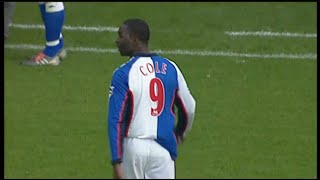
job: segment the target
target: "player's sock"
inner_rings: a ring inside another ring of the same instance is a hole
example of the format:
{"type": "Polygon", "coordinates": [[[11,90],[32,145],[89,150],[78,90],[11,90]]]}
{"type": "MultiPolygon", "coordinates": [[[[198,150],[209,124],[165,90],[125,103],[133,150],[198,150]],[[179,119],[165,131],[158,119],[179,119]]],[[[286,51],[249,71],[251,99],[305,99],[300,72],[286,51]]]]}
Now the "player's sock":
{"type": "Polygon", "coordinates": [[[42,21],[45,22],[45,12],[46,14],[45,7],[45,3],[43,2],[39,2],[39,8],[41,13],[42,21]]]}
{"type": "Polygon", "coordinates": [[[64,44],[61,32],[64,22],[65,14],[64,7],[62,2],[49,2],[45,3],[45,12],[43,18],[45,26],[46,42],[46,46],[44,50],[44,54],[50,57],[54,56],[62,49],[64,44]]]}

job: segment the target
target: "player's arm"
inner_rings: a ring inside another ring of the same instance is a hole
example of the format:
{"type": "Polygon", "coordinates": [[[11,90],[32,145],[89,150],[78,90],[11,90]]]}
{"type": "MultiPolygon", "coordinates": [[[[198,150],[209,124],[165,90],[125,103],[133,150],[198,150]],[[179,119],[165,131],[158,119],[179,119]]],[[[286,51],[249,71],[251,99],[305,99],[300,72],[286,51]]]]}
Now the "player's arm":
{"type": "Polygon", "coordinates": [[[177,71],[178,85],[178,89],[176,93],[175,104],[177,108],[178,112],[178,122],[175,129],[175,134],[177,138],[178,142],[178,143],[185,138],[186,134],[189,132],[192,127],[193,122],[195,113],[196,102],[190,92],[185,79],[183,75],[177,66],[176,67],[177,71]]]}
{"type": "Polygon", "coordinates": [[[123,112],[126,101],[126,95],[128,87],[126,79],[127,79],[125,73],[124,73],[119,69],[114,72],[111,83],[110,90],[109,98],[108,121],[108,132],[110,148],[111,149],[112,163],[113,165],[122,162],[122,141],[123,137],[121,133],[122,117],[123,112]]]}

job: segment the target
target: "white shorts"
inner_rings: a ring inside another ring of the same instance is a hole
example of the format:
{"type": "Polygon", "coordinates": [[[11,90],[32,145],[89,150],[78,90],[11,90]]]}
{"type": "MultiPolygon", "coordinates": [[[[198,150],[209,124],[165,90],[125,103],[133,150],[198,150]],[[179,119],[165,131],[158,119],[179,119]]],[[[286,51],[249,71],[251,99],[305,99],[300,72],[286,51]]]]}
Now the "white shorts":
{"type": "Polygon", "coordinates": [[[168,151],[160,145],[154,140],[148,139],[128,138],[124,138],[123,145],[123,160],[122,167],[123,173],[125,178],[134,179],[175,179],[175,164],[170,155],[168,151]]]}

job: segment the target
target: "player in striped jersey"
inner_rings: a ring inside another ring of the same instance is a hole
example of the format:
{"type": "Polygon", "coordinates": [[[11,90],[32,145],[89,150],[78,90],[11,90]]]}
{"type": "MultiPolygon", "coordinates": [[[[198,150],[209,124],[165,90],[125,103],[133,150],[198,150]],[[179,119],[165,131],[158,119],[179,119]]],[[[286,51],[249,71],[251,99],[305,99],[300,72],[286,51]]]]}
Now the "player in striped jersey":
{"type": "Polygon", "coordinates": [[[128,19],[123,23],[119,29],[116,43],[121,55],[130,57],[130,60],[114,71],[110,88],[108,118],[108,133],[115,178],[145,178],[149,179],[158,178],[175,178],[175,161],[178,155],[177,150],[177,145],[181,142],[192,127],[195,111],[195,101],[188,88],[183,75],[177,65],[172,61],[157,54],[148,52],[148,43],[150,35],[148,24],[144,21],[140,19],[128,19]],[[176,110],[178,115],[177,123],[175,126],[176,110]]]}

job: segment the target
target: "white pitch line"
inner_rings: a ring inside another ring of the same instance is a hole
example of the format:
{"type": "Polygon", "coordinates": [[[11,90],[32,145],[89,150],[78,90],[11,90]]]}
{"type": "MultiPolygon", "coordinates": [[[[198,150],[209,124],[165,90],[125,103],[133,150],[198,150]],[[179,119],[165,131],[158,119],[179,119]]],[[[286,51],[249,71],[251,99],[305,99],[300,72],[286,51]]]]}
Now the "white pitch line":
{"type": "MultiPolygon", "coordinates": [[[[63,30],[76,31],[86,31],[107,32],[117,32],[118,30],[118,28],[117,27],[107,26],[78,26],[64,25],[63,28],[63,30]]],[[[45,29],[44,25],[38,24],[10,24],[9,26],[14,28],[23,29],[45,29]]]]}
{"type": "MultiPolygon", "coordinates": [[[[160,54],[184,55],[197,56],[212,56],[233,57],[239,57],[256,58],[283,59],[317,59],[317,54],[307,53],[309,54],[288,54],[284,53],[272,54],[268,54],[246,53],[239,53],[227,51],[203,51],[185,50],[181,50],[177,49],[177,50],[155,50],[151,51],[160,54]]],[[[83,52],[104,53],[118,53],[118,49],[104,48],[82,47],[68,47],[65,49],[69,51],[79,52],[83,52]]],[[[40,50],[44,48],[45,47],[40,45],[24,44],[7,44],[4,48],[15,49],[36,50],[40,50]]]]}
{"type": "Polygon", "coordinates": [[[312,38],[316,38],[317,36],[317,34],[309,33],[299,33],[281,32],[276,32],[258,31],[253,32],[251,31],[241,31],[237,32],[227,31],[224,33],[231,36],[278,36],[291,37],[295,37],[312,38]]]}
{"type": "MultiPolygon", "coordinates": [[[[231,36],[276,36],[295,37],[316,38],[317,34],[308,33],[302,34],[304,33],[300,33],[280,32],[274,32],[258,31],[254,32],[248,31],[241,31],[237,32],[227,31],[224,33],[231,36]]],[[[116,32],[118,31],[118,27],[108,26],[78,26],[64,25],[63,28],[64,30],[73,31],[86,31],[91,32],[89,31],[102,32],[116,32]]],[[[14,28],[21,29],[45,29],[44,25],[40,24],[10,24],[9,26],[14,28]]]]}

